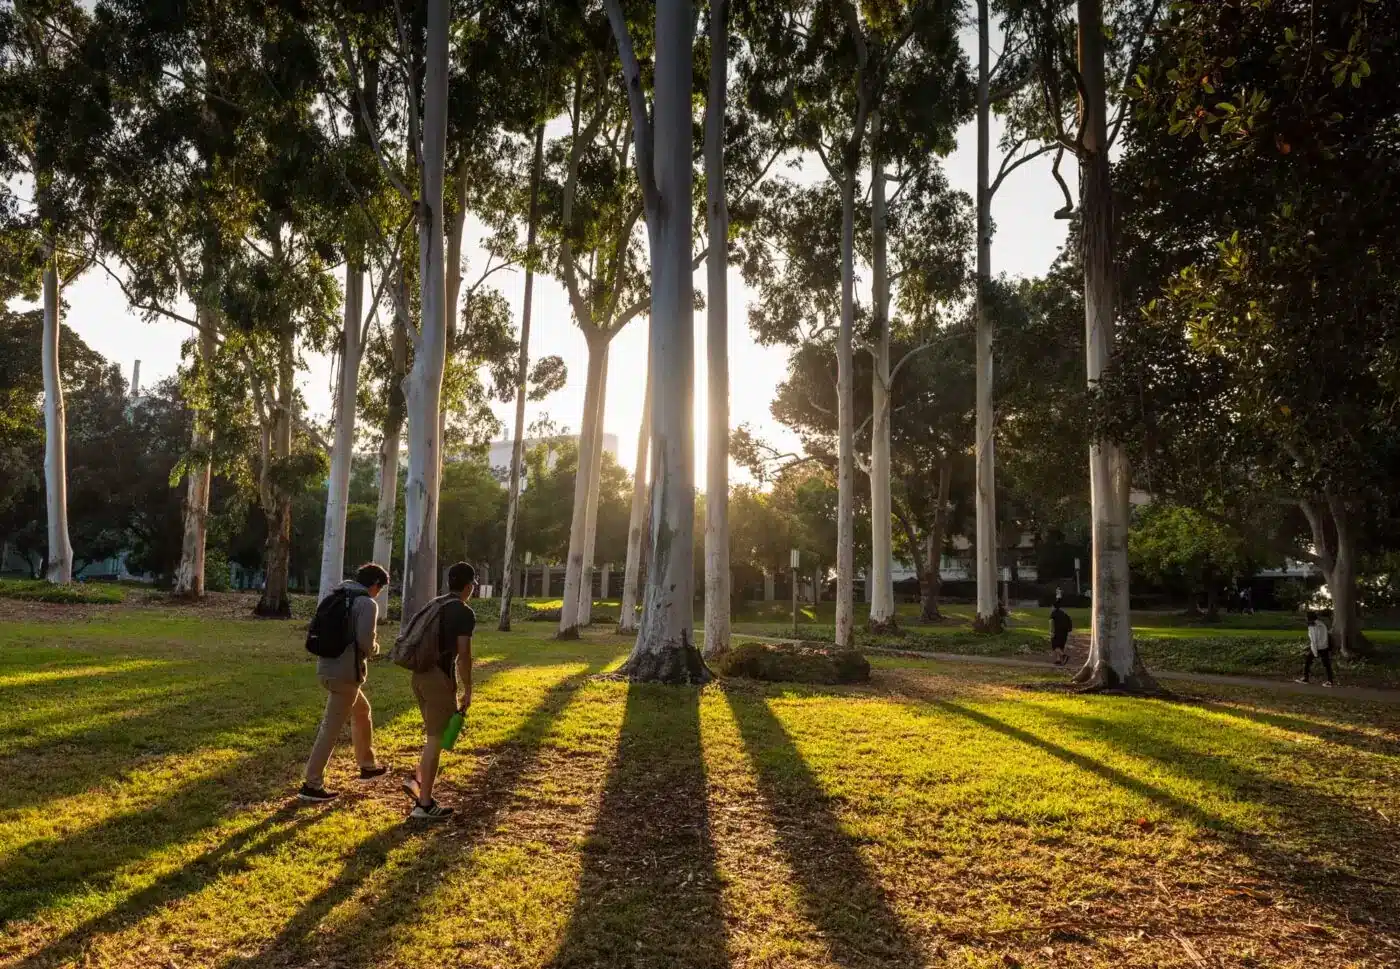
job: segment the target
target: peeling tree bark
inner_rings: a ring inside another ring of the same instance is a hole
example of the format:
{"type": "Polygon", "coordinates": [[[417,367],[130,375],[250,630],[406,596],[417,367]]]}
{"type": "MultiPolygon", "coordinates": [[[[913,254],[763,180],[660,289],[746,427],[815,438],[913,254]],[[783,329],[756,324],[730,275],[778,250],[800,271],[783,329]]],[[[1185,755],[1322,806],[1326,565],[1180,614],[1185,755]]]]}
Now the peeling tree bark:
{"type": "Polygon", "coordinates": [[[837,590],[834,643],[841,648],[853,648],[854,519],[854,369],[853,346],[854,314],[854,226],[856,175],[852,161],[846,168],[842,185],[842,219],[841,316],[837,346],[838,376],[838,508],[836,560],[837,590]]]}
{"type": "Polygon", "coordinates": [[[408,426],[408,474],[405,489],[406,524],[403,589],[403,615],[405,623],[437,593],[437,535],[441,458],[440,420],[442,379],[445,365],[447,325],[443,218],[447,115],[448,46],[450,0],[427,0],[421,183],[418,204],[421,326],[414,342],[414,362],[405,386],[408,426]]]}
{"type": "Polygon", "coordinates": [[[893,561],[891,487],[891,454],[890,397],[891,387],[888,246],[888,215],[883,161],[880,152],[881,130],[880,113],[876,109],[871,116],[871,157],[873,316],[872,434],[870,471],[872,547],[867,598],[870,604],[869,624],[872,631],[885,632],[895,628],[896,622],[891,569],[893,561]]]}
{"type": "Polygon", "coordinates": [[[994,325],[986,305],[991,276],[990,106],[990,29],[988,0],[977,0],[979,54],[977,104],[977,250],[976,283],[975,521],[976,629],[1000,633],[1003,624],[997,596],[997,528],[995,486],[995,433],[993,407],[994,325]]]}
{"type": "Polygon", "coordinates": [[[649,367],[634,467],[632,501],[630,510],[627,555],[624,574],[619,623],[619,633],[635,633],[637,629],[636,609],[638,601],[643,538],[645,528],[647,487],[646,483],[650,440],[651,418],[651,377],[649,367]]]}
{"type": "Polygon", "coordinates": [[[527,236],[527,248],[519,355],[517,363],[519,379],[517,389],[503,566],[498,628],[501,632],[511,629],[510,613],[515,575],[515,545],[523,463],[523,439],[525,431],[525,414],[528,390],[529,345],[533,298],[534,268],[534,253],[537,237],[539,214],[539,197],[543,160],[544,124],[536,126],[534,156],[532,168],[527,236]]]}
{"type": "Polygon", "coordinates": [[[45,399],[45,485],[47,520],[47,580],[53,584],[66,585],[72,582],[73,554],[69,533],[67,510],[66,439],[66,415],[59,360],[61,324],[59,283],[56,250],[49,245],[42,276],[43,308],[42,371],[45,399]]]}
{"type": "Polygon", "coordinates": [[[592,626],[593,591],[597,522],[604,448],[603,430],[605,416],[610,345],[603,348],[602,370],[592,420],[592,445],[588,475],[587,513],[585,523],[584,557],[577,608],[577,623],[581,626],[592,626]]]}
{"type": "Polygon", "coordinates": [[[707,332],[708,406],[705,552],[705,657],[714,660],[726,654],[731,646],[731,574],[730,570],[728,452],[729,424],[728,315],[728,214],[725,185],[724,127],[727,98],[728,11],[725,0],[712,0],[710,19],[710,80],[705,123],[708,255],[707,264],[707,332]]]}
{"type": "Polygon", "coordinates": [[[1317,560],[1333,602],[1331,641],[1343,656],[1350,659],[1369,653],[1369,646],[1361,631],[1357,600],[1354,537],[1346,502],[1335,494],[1327,493],[1321,501],[1307,498],[1298,502],[1309,523],[1317,560]]]}
{"type": "Polygon", "coordinates": [[[589,352],[582,425],[580,431],[569,545],[558,635],[562,639],[577,639],[579,622],[579,602],[581,597],[587,536],[588,498],[594,448],[595,418],[605,365],[607,344],[594,336],[594,330],[585,330],[589,352]]]}
{"type": "Polygon", "coordinates": [[[270,438],[269,446],[264,447],[261,491],[267,526],[264,560],[265,574],[264,590],[254,611],[256,615],[266,618],[291,618],[289,592],[292,497],[279,472],[284,469],[292,453],[295,369],[294,330],[288,317],[283,321],[278,340],[277,375],[277,398],[274,404],[272,426],[263,430],[270,438]]]}
{"type": "Polygon", "coordinates": [[[346,517],[349,501],[349,487],[353,455],[359,371],[362,354],[360,339],[363,308],[364,271],[361,254],[357,248],[347,258],[345,270],[345,294],[338,393],[334,405],[334,436],[329,474],[318,597],[324,599],[342,580],[345,568],[346,517]]]}
{"type": "Polygon", "coordinates": [[[691,140],[693,13],[690,0],[658,0],[656,5],[654,118],[648,118],[640,71],[618,0],[607,0],[606,6],[622,58],[636,138],[637,171],[646,200],[652,267],[652,297],[650,366],[653,395],[651,550],[642,623],[635,647],[620,671],[634,681],[700,683],[712,678],[693,637],[694,454],[693,413],[694,362],[691,251],[691,207],[693,183],[691,140]]]}
{"type": "MultiPolygon", "coordinates": [[[[374,561],[388,570],[391,564],[395,534],[398,484],[402,430],[405,418],[405,401],[402,387],[407,367],[407,340],[406,323],[396,311],[391,338],[391,374],[388,387],[389,397],[379,454],[378,499],[373,550],[374,561]]],[[[387,587],[379,593],[378,602],[381,616],[387,617],[389,591],[387,587]]]]}
{"type": "MultiPolygon", "coordinates": [[[[197,410],[194,415],[192,434],[192,452],[199,457],[197,466],[186,474],[186,494],[183,506],[183,531],[181,557],[175,579],[174,594],[201,599],[206,586],[206,559],[207,525],[212,477],[212,461],[209,454],[213,443],[213,431],[205,410],[197,410]]],[[[207,380],[207,369],[212,367],[217,349],[217,313],[212,305],[212,298],[206,295],[196,310],[200,331],[198,344],[200,380],[207,380]]]]}
{"type": "MultiPolygon", "coordinates": [[[[1093,618],[1089,658],[1074,680],[1090,687],[1144,693],[1160,690],[1137,654],[1132,635],[1129,594],[1128,538],[1130,477],[1126,455],[1119,444],[1099,439],[1090,444],[1093,618]]],[[[1081,103],[1083,150],[1080,162],[1086,329],[1086,363],[1089,386],[1094,387],[1113,359],[1116,302],[1114,221],[1106,117],[1106,99],[1101,0],[1078,0],[1080,69],[1085,93],[1081,103]]]]}

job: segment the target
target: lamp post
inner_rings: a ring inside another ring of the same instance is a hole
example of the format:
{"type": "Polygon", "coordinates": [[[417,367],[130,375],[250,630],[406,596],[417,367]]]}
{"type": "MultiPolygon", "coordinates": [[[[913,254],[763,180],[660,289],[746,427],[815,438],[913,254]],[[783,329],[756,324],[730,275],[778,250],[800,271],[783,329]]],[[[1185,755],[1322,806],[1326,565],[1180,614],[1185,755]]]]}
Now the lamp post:
{"type": "Polygon", "coordinates": [[[791,587],[792,626],[794,639],[798,639],[798,594],[797,590],[798,572],[800,565],[800,551],[794,548],[790,552],[791,587]]]}

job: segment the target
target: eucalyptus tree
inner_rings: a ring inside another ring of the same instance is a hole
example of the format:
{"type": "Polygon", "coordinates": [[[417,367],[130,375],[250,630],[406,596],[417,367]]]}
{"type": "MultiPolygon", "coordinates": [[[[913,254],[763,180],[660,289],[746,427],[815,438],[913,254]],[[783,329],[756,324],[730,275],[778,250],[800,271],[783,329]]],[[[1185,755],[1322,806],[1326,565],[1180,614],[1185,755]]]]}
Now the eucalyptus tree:
{"type": "Polygon", "coordinates": [[[342,326],[336,349],[337,374],[332,416],[333,436],[321,551],[319,597],[325,597],[345,574],[346,515],[356,438],[356,423],[360,374],[370,322],[377,312],[385,283],[394,275],[401,241],[385,223],[393,218],[393,189],[376,161],[374,143],[379,134],[368,127],[378,112],[354,110],[359,103],[379,107],[381,62],[369,38],[358,34],[353,40],[344,32],[335,40],[359,44],[359,50],[341,51],[348,69],[330,82],[340,86],[344,92],[339,104],[331,99],[326,115],[337,143],[330,149],[337,154],[333,163],[339,172],[344,216],[344,273],[342,326]],[[382,266],[377,287],[369,268],[376,260],[382,266]],[[368,305],[365,299],[367,274],[371,283],[368,305]]]}
{"type": "Polygon", "coordinates": [[[97,211],[102,247],[98,262],[141,314],[187,323],[196,333],[188,347],[182,397],[194,412],[190,447],[175,469],[186,481],[181,559],[174,578],[177,593],[199,597],[203,593],[209,493],[216,455],[233,453],[218,443],[212,404],[221,331],[226,270],[250,232],[259,203],[255,188],[267,160],[257,119],[279,112],[292,91],[281,86],[278,46],[305,42],[311,27],[303,17],[261,4],[208,0],[171,7],[126,0],[101,0],[96,9],[115,80],[122,88],[120,138],[100,160],[109,172],[109,187],[97,211]]]}
{"type": "MultiPolygon", "coordinates": [[[[790,121],[796,148],[815,157],[838,192],[840,217],[840,315],[835,337],[838,366],[838,509],[836,642],[846,648],[853,644],[855,458],[854,345],[858,312],[855,289],[858,198],[863,162],[867,160],[873,119],[884,134],[897,129],[879,122],[880,113],[895,114],[901,68],[920,73],[941,92],[949,90],[948,79],[962,69],[956,41],[956,7],[948,2],[901,3],[888,10],[870,11],[849,0],[807,0],[763,6],[754,34],[761,47],[754,59],[752,82],[764,111],[790,121]]],[[[876,303],[883,305],[888,283],[878,280],[876,303]]],[[[923,93],[923,106],[939,110],[938,99],[923,93]]],[[[890,527],[887,521],[875,529],[887,537],[890,527]]]]}
{"type": "Polygon", "coordinates": [[[14,0],[0,7],[0,201],[9,247],[19,256],[6,296],[40,297],[43,311],[42,356],[45,439],[44,475],[47,528],[47,579],[62,585],[72,581],[73,551],[68,525],[66,425],[60,359],[62,288],[90,265],[94,235],[87,214],[101,193],[102,177],[92,162],[112,131],[110,95],[101,73],[101,55],[91,17],[81,4],[67,0],[14,0]]]}
{"type": "Polygon", "coordinates": [[[729,531],[729,433],[728,296],[729,240],[729,211],[726,186],[725,136],[729,65],[729,12],[727,0],[709,0],[709,73],[704,125],[707,251],[707,419],[704,616],[705,656],[713,660],[727,652],[730,646],[731,582],[729,531]]]}
{"type": "Polygon", "coordinates": [[[649,105],[633,38],[642,24],[628,20],[619,0],[604,0],[618,51],[632,121],[636,178],[641,190],[651,257],[651,332],[649,368],[651,374],[653,434],[650,563],[641,625],[635,647],[621,670],[633,680],[700,683],[711,677],[693,637],[694,458],[693,405],[694,374],[692,257],[693,167],[692,115],[694,14],[690,0],[659,0],[654,7],[652,97],[649,105]]]}
{"type": "MultiPolygon", "coordinates": [[[[1117,240],[1110,155],[1112,131],[1118,126],[1109,119],[1110,56],[1103,0],[1075,0],[1073,21],[1065,0],[1034,0],[1023,5],[1029,24],[1032,56],[1039,60],[1041,89],[1057,142],[1076,155],[1079,163],[1078,235],[1083,269],[1086,365],[1089,388],[1094,389],[1113,367],[1118,313],[1117,240]],[[1071,136],[1061,107],[1066,75],[1079,99],[1078,121],[1071,136]],[[1078,33],[1077,58],[1070,51],[1069,38],[1078,33]]],[[[1133,640],[1130,615],[1128,546],[1130,470],[1125,450],[1120,443],[1100,434],[1091,441],[1089,451],[1092,551],[1093,622],[1089,657],[1075,680],[1088,687],[1150,692],[1158,688],[1139,657],[1133,640]]],[[[1141,42],[1123,44],[1145,34],[1161,6],[1155,1],[1124,0],[1115,10],[1120,19],[1137,26],[1116,31],[1115,54],[1141,51],[1141,42]],[[1138,7],[1146,7],[1145,19],[1137,21],[1138,7]]]]}
{"type": "Polygon", "coordinates": [[[884,88],[871,113],[870,158],[872,314],[867,342],[873,361],[870,455],[872,562],[869,576],[870,626],[879,632],[896,624],[891,571],[893,556],[891,490],[891,419],[893,379],[913,354],[923,352],[927,343],[916,339],[901,360],[891,364],[891,341],[900,335],[892,317],[892,300],[897,299],[905,310],[905,330],[927,336],[937,325],[939,304],[959,297],[965,277],[964,260],[967,238],[961,198],[949,191],[936,160],[954,150],[956,129],[970,110],[970,92],[964,60],[956,35],[958,10],[952,5],[915,3],[892,25],[882,25],[882,33],[905,31],[907,38],[884,42],[884,88]],[[895,270],[891,270],[891,235],[895,241],[895,270]]]}
{"type": "Polygon", "coordinates": [[[525,259],[524,291],[517,367],[521,378],[516,389],[512,453],[508,484],[508,492],[498,627],[500,631],[509,631],[511,627],[510,609],[514,590],[515,544],[524,455],[525,413],[528,390],[523,376],[529,365],[529,346],[534,284],[534,275],[537,258],[536,248],[540,205],[540,187],[543,174],[543,159],[545,126],[542,121],[536,125],[530,178],[525,259]]]}
{"type": "Polygon", "coordinates": [[[580,326],[589,351],[580,439],[579,458],[559,632],[565,638],[576,636],[592,580],[587,553],[593,472],[600,455],[608,347],[618,332],[649,307],[638,229],[645,207],[630,172],[637,146],[632,135],[626,105],[616,87],[590,57],[581,59],[570,73],[569,134],[550,148],[549,190],[558,207],[542,220],[547,250],[565,287],[576,326],[580,326]]]}

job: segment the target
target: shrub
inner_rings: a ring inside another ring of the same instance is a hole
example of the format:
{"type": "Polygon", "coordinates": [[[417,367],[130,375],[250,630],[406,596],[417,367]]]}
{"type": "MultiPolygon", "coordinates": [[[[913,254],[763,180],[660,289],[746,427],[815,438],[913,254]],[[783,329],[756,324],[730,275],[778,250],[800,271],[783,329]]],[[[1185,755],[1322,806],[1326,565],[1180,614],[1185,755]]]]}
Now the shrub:
{"type": "Polygon", "coordinates": [[[231,590],[231,577],[229,560],[225,549],[207,549],[205,560],[205,591],[210,592],[227,592],[231,590]]]}
{"type": "Polygon", "coordinates": [[[116,585],[75,583],[67,586],[54,585],[42,580],[0,580],[0,597],[57,604],[115,604],[124,601],[124,591],[116,585]]]}
{"type": "Polygon", "coordinates": [[[735,646],[717,664],[717,671],[724,676],[735,676],[767,681],[830,684],[864,683],[870,679],[870,666],[863,654],[854,650],[845,650],[814,643],[804,643],[800,645],[746,642],[735,646]]]}

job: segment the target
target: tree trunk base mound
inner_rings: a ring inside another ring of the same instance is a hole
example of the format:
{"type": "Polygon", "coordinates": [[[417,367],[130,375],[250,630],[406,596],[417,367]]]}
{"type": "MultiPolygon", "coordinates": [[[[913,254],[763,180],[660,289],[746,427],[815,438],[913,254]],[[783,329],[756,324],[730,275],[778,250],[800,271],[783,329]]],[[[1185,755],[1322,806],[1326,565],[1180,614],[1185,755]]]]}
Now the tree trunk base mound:
{"type": "Polygon", "coordinates": [[[701,652],[695,645],[685,642],[663,643],[659,648],[636,649],[625,663],[617,671],[618,675],[633,683],[654,683],[701,686],[714,680],[715,675],[706,664],[701,652]]]}
{"type": "Polygon", "coordinates": [[[734,646],[717,664],[718,672],[725,677],[741,677],[771,682],[791,682],[836,685],[868,682],[870,678],[870,663],[859,651],[836,648],[824,643],[803,643],[799,644],[746,642],[734,646]]]}
{"type": "Polygon", "coordinates": [[[1174,694],[1161,686],[1157,682],[1140,662],[1135,665],[1132,673],[1125,677],[1119,674],[1107,663],[1095,664],[1088,661],[1070,681],[1077,693],[1087,694],[1124,695],[1139,697],[1174,698],[1174,694]]]}
{"type": "Polygon", "coordinates": [[[903,633],[895,617],[890,619],[878,621],[874,620],[870,621],[868,625],[868,630],[871,634],[882,635],[898,635],[903,633]]]}
{"type": "Polygon", "coordinates": [[[988,616],[979,615],[974,619],[972,627],[975,632],[986,634],[999,634],[1005,631],[1005,621],[1003,617],[995,613],[988,616]]]}
{"type": "Polygon", "coordinates": [[[260,601],[253,610],[254,618],[271,619],[290,619],[292,614],[289,600],[283,600],[277,603],[271,604],[260,601]]]}
{"type": "Polygon", "coordinates": [[[562,641],[575,641],[580,639],[580,634],[578,626],[574,626],[567,629],[562,630],[557,633],[555,639],[562,641]]]}

